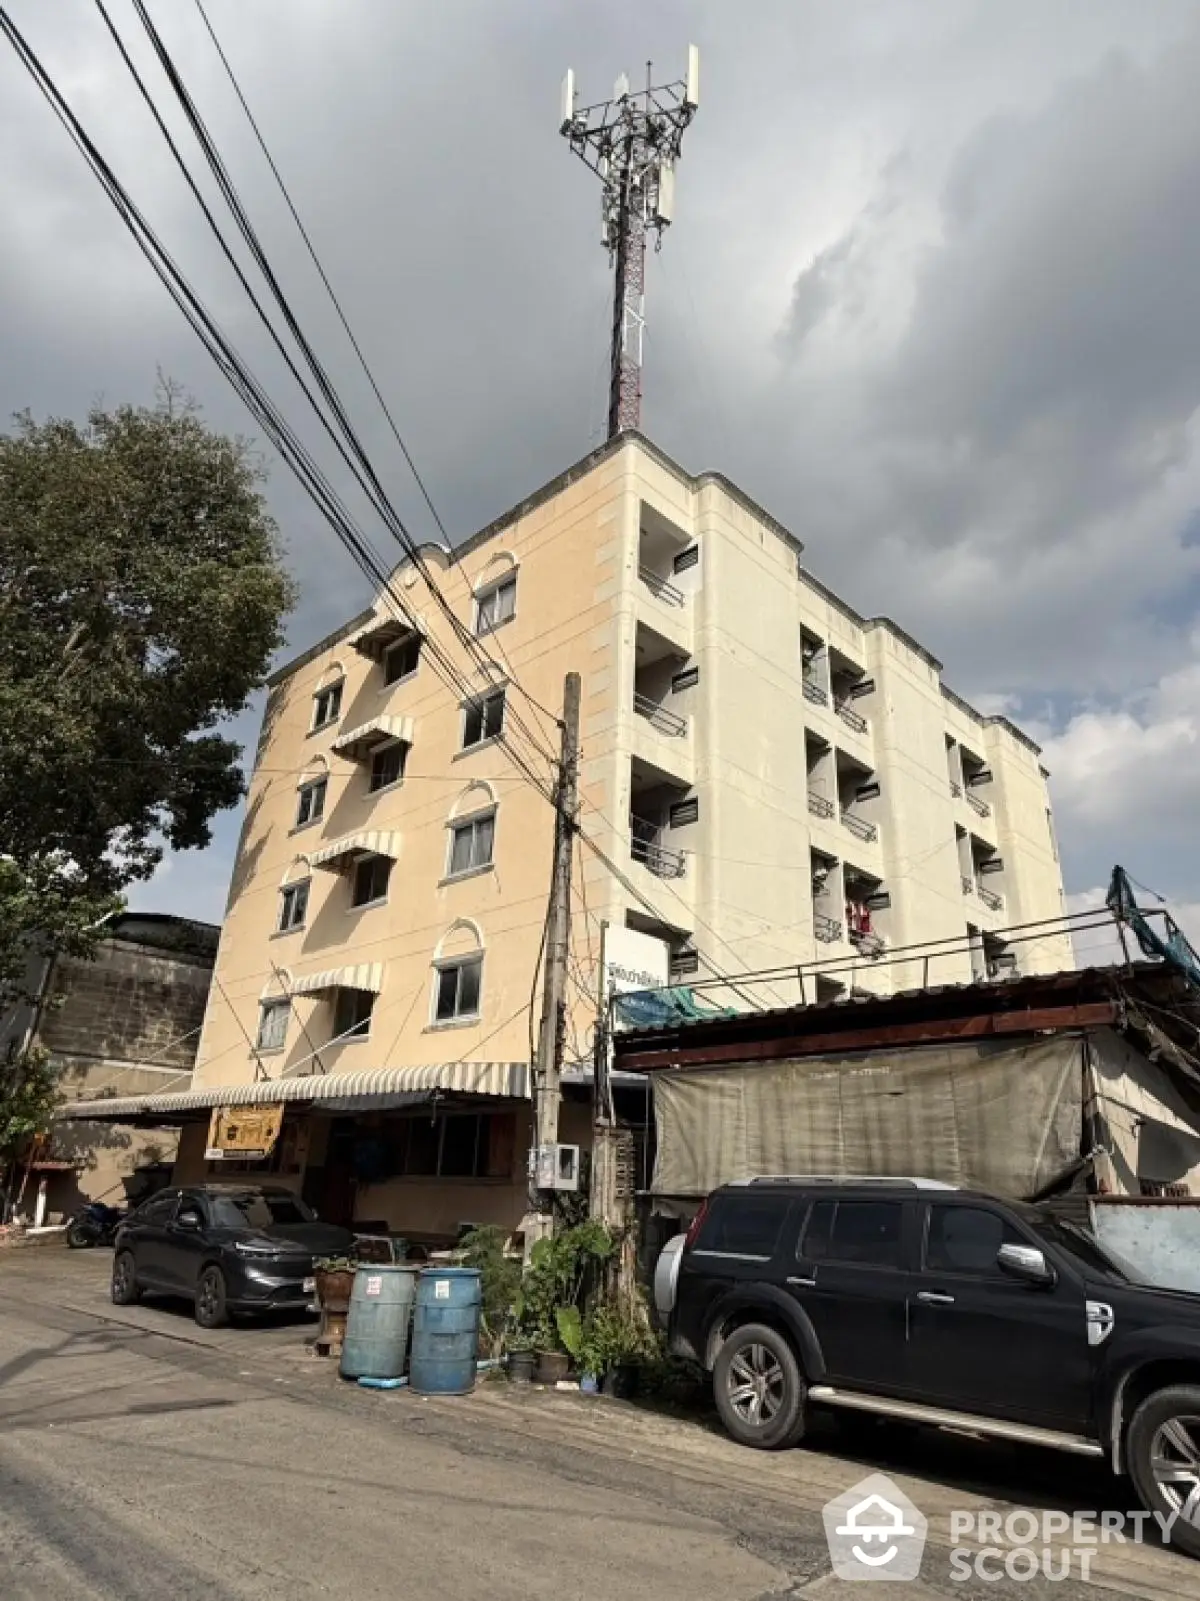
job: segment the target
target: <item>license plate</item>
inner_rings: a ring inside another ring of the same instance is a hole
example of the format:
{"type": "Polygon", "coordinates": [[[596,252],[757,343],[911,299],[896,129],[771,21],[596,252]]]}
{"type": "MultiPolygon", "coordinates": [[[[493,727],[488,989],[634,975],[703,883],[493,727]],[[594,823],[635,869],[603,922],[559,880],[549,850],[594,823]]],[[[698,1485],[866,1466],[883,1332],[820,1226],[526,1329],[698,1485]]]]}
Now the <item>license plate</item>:
{"type": "Polygon", "coordinates": [[[316,1285],[315,1277],[308,1277],[303,1280],[302,1288],[304,1293],[311,1293],[315,1291],[316,1285]]]}

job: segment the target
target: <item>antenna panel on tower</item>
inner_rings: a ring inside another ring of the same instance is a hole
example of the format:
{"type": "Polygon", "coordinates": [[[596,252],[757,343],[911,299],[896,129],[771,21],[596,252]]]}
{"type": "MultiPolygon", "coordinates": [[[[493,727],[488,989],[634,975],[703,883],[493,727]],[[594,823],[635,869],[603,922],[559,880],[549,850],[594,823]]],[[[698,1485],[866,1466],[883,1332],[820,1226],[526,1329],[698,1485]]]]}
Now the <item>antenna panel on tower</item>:
{"type": "Polygon", "coordinates": [[[687,108],[695,109],[699,102],[699,51],[697,46],[689,45],[684,99],[683,103],[687,108]]]}
{"type": "Polygon", "coordinates": [[[673,163],[665,162],[659,166],[654,217],[656,221],[662,224],[669,224],[674,220],[675,177],[673,163]]]}
{"type": "Polygon", "coordinates": [[[561,105],[560,132],[566,133],[574,121],[575,97],[575,76],[573,70],[568,68],[562,82],[561,95],[561,105]]]}

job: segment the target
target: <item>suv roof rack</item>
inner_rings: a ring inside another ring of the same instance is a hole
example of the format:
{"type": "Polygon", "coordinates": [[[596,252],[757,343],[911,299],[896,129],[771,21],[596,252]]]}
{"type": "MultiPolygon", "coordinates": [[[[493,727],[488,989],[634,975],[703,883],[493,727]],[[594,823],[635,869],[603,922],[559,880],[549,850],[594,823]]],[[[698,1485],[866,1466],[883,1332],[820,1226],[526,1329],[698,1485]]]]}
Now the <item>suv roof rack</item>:
{"type": "Polygon", "coordinates": [[[744,1186],[779,1183],[799,1183],[815,1185],[844,1185],[851,1184],[924,1190],[951,1191],[957,1190],[959,1186],[930,1178],[915,1176],[890,1176],[847,1174],[773,1174],[755,1176],[731,1181],[731,1186],[744,1186]]]}

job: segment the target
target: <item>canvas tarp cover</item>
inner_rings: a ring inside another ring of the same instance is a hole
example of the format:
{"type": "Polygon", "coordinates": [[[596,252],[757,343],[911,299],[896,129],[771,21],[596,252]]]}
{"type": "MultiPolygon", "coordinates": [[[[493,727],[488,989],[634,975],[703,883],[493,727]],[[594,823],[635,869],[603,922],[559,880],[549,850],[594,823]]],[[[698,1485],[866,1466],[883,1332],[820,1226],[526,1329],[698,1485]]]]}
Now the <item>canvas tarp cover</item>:
{"type": "Polygon", "coordinates": [[[1016,1198],[1030,1197],[1070,1171],[1080,1157],[1083,1073],[1081,1039],[1060,1036],[1019,1044],[960,1044],[873,1055],[833,1056],[659,1072],[653,1079],[658,1148],[653,1190],[663,1196],[704,1195],[721,1183],[758,1174],[919,1175],[1016,1198]]]}

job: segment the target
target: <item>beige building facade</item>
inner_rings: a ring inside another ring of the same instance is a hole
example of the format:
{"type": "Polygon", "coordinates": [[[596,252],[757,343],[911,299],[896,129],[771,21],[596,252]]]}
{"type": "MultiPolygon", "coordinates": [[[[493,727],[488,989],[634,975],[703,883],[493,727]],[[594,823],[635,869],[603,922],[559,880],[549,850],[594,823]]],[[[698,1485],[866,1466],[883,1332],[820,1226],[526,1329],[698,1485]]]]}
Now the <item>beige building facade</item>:
{"type": "MultiPolygon", "coordinates": [[[[582,675],[581,848],[576,852],[568,1060],[587,1062],[602,924],[639,929],[670,943],[672,977],[682,983],[787,968],[735,991],[763,1005],[1072,967],[1066,936],[1010,937],[1003,931],[1060,917],[1063,891],[1038,747],[1004,718],[981,716],[944,686],[939,662],[888,619],[863,619],[808,572],[800,541],[720,475],[690,476],[638,434],[622,434],[450,553],[428,546],[423,554],[459,624],[480,642],[472,657],[411,565],[398,569],[388,595],[280,671],[272,681],[194,1079],[199,1090],[316,1073],[336,1076],[401,1067],[530,1063],[532,994],[545,922],[553,827],[549,789],[565,673],[582,675]],[[443,652],[468,682],[465,692],[436,669],[443,652]]],[[[518,1106],[512,1129],[476,1129],[474,1153],[453,1163],[510,1191],[491,1211],[519,1211],[529,1112],[518,1106]]],[[[393,1194],[358,1203],[395,1211],[393,1194]]]]}

